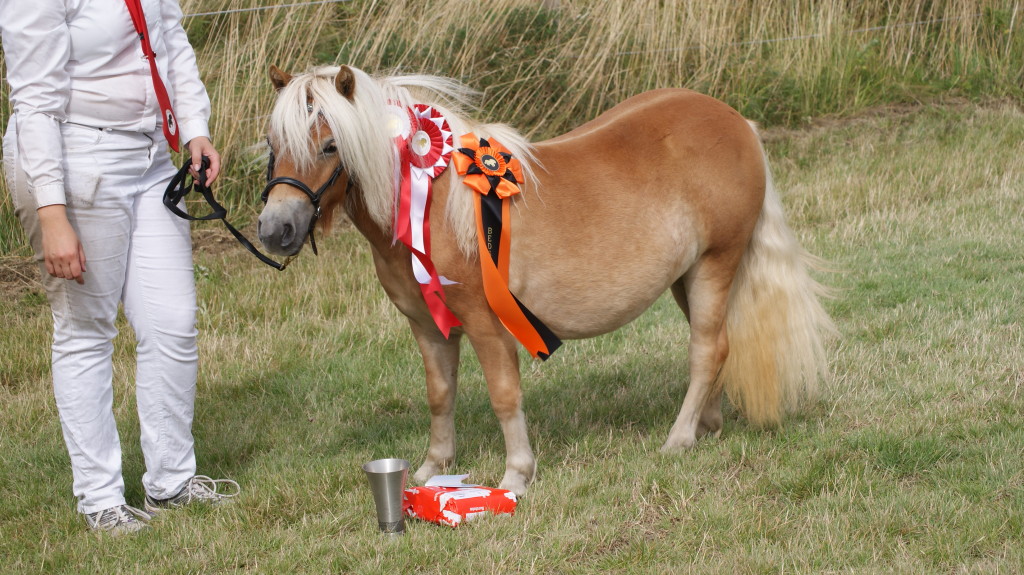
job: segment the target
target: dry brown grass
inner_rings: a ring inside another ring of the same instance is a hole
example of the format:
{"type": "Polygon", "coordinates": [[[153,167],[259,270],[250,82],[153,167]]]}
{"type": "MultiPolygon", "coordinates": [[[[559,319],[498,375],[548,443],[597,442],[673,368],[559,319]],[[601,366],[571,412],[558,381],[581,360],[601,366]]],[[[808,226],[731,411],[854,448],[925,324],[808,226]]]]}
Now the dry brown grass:
{"type": "MultiPolygon", "coordinates": [[[[301,71],[315,64],[348,63],[371,72],[426,72],[455,77],[482,91],[483,114],[510,123],[539,139],[562,133],[639,91],[664,86],[685,86],[722,98],[749,117],[770,125],[795,125],[826,114],[846,115],[882,103],[928,101],[940,94],[1020,97],[1024,76],[1021,0],[928,0],[847,2],[839,0],[688,0],[492,0],[484,3],[461,0],[365,0],[252,10],[272,4],[263,0],[183,0],[182,6],[187,16],[185,23],[199,55],[200,66],[214,102],[212,133],[227,163],[217,196],[233,211],[251,219],[262,169],[258,149],[273,96],[265,71],[270,64],[301,71]]],[[[0,183],[0,253],[26,252],[6,194],[0,183]]],[[[6,85],[0,85],[0,126],[8,114],[6,85]]]]}

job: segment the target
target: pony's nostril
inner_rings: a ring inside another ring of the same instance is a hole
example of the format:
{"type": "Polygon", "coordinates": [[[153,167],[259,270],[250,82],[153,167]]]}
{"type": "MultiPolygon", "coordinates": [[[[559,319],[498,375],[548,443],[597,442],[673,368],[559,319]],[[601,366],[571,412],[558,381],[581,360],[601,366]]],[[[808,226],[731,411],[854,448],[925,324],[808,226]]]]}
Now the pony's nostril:
{"type": "Polygon", "coordinates": [[[294,228],[290,223],[284,224],[281,239],[281,245],[286,246],[291,244],[293,240],[295,235],[294,228]]]}

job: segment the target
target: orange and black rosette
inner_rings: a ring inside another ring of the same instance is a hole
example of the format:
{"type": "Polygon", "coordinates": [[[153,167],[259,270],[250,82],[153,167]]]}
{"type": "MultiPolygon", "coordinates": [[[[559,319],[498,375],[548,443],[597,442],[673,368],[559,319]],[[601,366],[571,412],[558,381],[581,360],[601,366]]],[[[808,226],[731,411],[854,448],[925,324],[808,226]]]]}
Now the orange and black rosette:
{"type": "Polygon", "coordinates": [[[485,197],[493,190],[501,200],[520,193],[519,184],[525,182],[521,164],[506,148],[496,141],[491,142],[484,138],[477,138],[475,134],[469,133],[460,137],[461,146],[451,158],[458,174],[464,176],[464,183],[485,197]]]}

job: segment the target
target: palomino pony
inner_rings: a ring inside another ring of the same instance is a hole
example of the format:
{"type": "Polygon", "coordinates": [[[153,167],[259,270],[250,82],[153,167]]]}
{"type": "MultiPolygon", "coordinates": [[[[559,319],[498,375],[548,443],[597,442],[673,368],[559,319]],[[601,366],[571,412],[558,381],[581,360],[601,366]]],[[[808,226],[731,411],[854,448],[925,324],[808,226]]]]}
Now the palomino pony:
{"type": "Polygon", "coordinates": [[[407,318],[424,360],[431,423],[429,449],[414,478],[421,482],[448,467],[455,458],[454,407],[462,335],[466,336],[477,354],[505,440],[507,466],[500,486],[523,496],[537,469],[523,414],[517,339],[505,328],[485,298],[474,217],[474,193],[450,167],[435,179],[429,212],[432,260],[438,274],[454,283],[445,286],[446,304],[462,324],[443,335],[426,304],[406,246],[394,238],[398,157],[385,110],[427,104],[445,116],[456,139],[469,132],[499,141],[522,163],[526,182],[511,200],[511,252],[507,289],[561,339],[588,338],[614,330],[638,317],[668,288],[690,323],[689,384],[682,407],[662,449],[691,448],[701,436],[720,434],[722,390],[753,424],[772,425],[812,396],[827,370],[823,340],[835,328],[819,301],[823,288],[807,273],[816,260],[807,254],[787,227],[756,128],[723,102],[685,89],[658,89],[630,98],[593,120],[559,137],[532,144],[508,125],[475,123],[460,108],[472,92],[452,80],[428,76],[372,77],[352,67],[322,67],[294,77],[271,66],[271,79],[279,94],[270,120],[268,138],[272,160],[258,237],[272,254],[297,255],[316,221],[327,227],[335,209],[343,209],[371,246],[376,272],[389,298],[407,318]]]}

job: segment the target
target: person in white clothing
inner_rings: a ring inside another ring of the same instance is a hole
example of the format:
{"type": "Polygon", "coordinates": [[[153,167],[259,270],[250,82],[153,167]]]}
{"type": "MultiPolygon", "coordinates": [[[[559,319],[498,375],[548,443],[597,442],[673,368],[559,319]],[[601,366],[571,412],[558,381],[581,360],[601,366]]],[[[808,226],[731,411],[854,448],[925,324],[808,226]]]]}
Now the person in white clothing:
{"type": "Polygon", "coordinates": [[[177,134],[191,156],[194,171],[203,155],[209,159],[208,182],[220,172],[220,158],[207,130],[211,105],[181,21],[183,16],[177,0],[141,0],[149,40],[174,116],[161,109],[154,77],[127,4],[135,0],[0,0],[0,26],[12,111],[3,140],[3,168],[16,212],[32,245],[53,314],[52,378],[62,431],[70,456],[77,507],[91,529],[120,533],[142,529],[156,512],[194,502],[218,503],[238,493],[236,482],[197,476],[192,430],[198,361],[194,275],[188,222],[173,215],[162,203],[163,193],[175,172],[164,127],[177,134]],[[112,355],[119,304],[137,338],[136,394],[146,472],[142,477],[145,511],[126,505],[119,438],[113,413],[112,355]]]}

